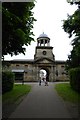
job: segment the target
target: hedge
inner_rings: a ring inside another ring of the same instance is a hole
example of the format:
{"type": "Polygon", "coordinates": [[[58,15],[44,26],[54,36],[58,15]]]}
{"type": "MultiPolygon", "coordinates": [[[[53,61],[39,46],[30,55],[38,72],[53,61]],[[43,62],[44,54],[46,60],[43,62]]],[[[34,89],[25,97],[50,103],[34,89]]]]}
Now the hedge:
{"type": "Polygon", "coordinates": [[[2,93],[4,93],[12,90],[13,89],[14,81],[14,73],[13,73],[10,71],[6,71],[2,72],[2,93]]]}
{"type": "Polygon", "coordinates": [[[80,93],[80,68],[73,68],[69,70],[70,80],[70,84],[72,88],[80,93]]]}

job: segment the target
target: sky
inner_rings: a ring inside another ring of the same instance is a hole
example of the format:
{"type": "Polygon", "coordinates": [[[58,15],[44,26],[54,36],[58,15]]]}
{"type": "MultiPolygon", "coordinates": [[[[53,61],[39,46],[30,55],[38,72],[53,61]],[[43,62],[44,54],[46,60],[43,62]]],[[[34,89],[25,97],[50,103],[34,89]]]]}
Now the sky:
{"type": "Polygon", "coordinates": [[[37,39],[39,36],[39,35],[43,33],[43,32],[49,36],[50,40],[50,46],[54,47],[53,48],[53,53],[55,56],[55,60],[67,60],[68,56],[69,55],[71,50],[72,50],[71,41],[73,39],[69,39],[68,37],[69,35],[63,31],[65,30],[62,29],[63,21],[61,21],[67,19],[67,14],[72,15],[76,9],[78,7],[75,5],[71,5],[65,0],[36,0],[35,6],[33,10],[32,10],[34,13],[34,18],[38,21],[34,22],[34,26],[33,26],[34,28],[32,30],[35,36],[34,35],[35,42],[31,42],[31,45],[27,46],[28,47],[24,46],[26,47],[26,51],[25,55],[21,54],[20,54],[16,56],[11,57],[10,55],[6,55],[5,58],[5,60],[22,59],[34,59],[35,49],[35,48],[37,45],[37,39]]]}

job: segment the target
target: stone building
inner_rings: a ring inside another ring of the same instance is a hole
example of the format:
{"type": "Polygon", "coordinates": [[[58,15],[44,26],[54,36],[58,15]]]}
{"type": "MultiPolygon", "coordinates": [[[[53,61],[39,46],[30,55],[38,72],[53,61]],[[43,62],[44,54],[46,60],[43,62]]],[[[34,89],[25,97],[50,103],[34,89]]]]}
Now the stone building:
{"type": "Polygon", "coordinates": [[[37,39],[37,45],[35,49],[34,59],[32,60],[20,59],[8,61],[5,61],[10,63],[10,69],[13,70],[11,71],[15,73],[15,81],[26,81],[24,82],[31,81],[38,81],[40,78],[40,70],[42,69],[46,71],[47,75],[46,79],[50,82],[59,81],[64,81],[68,80],[68,77],[65,70],[65,61],[56,61],[55,59],[55,55],[53,53],[53,48],[54,47],[50,46],[50,39],[47,35],[43,33],[43,34],[40,35],[37,39]]]}

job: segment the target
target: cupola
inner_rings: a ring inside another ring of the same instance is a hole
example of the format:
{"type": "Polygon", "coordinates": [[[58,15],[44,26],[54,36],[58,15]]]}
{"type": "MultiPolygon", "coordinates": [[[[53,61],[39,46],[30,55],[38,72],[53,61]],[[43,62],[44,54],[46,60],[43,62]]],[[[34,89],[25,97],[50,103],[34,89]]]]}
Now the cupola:
{"type": "Polygon", "coordinates": [[[45,34],[44,33],[43,31],[42,35],[41,33],[37,39],[37,46],[50,46],[50,38],[45,34]]]}

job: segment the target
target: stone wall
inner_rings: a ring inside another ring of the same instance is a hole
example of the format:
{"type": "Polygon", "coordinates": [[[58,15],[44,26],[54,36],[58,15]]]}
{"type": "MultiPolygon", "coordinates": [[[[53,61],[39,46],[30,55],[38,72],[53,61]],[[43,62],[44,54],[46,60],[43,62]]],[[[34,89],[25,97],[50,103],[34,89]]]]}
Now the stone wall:
{"type": "Polygon", "coordinates": [[[21,64],[23,63],[17,63],[13,64],[13,62],[10,66],[10,69],[13,70],[13,69],[18,70],[24,70],[24,81],[38,81],[40,79],[39,74],[40,69],[43,68],[44,68],[44,69],[49,71],[49,80],[50,82],[59,81],[64,81],[69,80],[69,78],[67,74],[66,76],[65,65],[66,64],[54,64],[46,63],[46,65],[44,61],[43,63],[35,64],[28,63],[30,64],[26,63],[21,64]],[[42,65],[42,67],[39,66],[42,65]]]}

